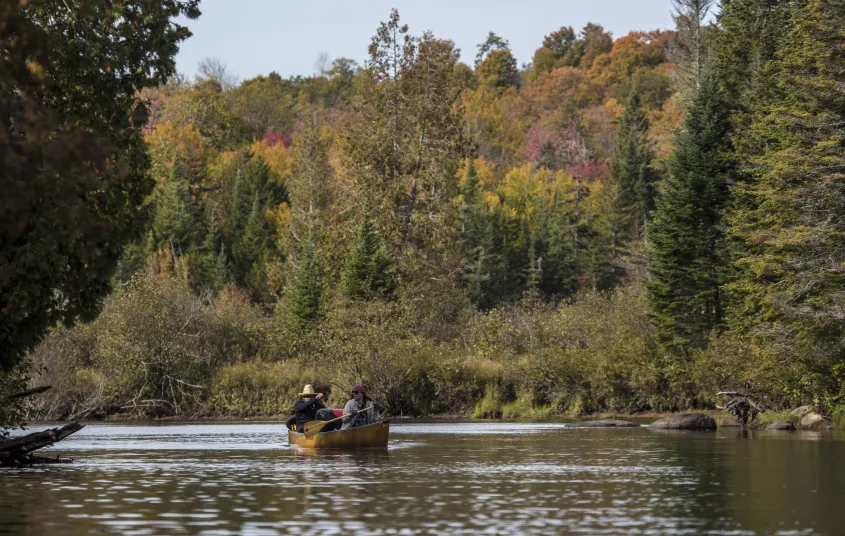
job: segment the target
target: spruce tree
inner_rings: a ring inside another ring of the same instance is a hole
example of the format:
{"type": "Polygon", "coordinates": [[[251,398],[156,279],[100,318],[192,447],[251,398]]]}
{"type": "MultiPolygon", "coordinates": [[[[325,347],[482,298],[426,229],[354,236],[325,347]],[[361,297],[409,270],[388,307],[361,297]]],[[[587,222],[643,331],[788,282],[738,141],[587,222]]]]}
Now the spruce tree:
{"type": "Polygon", "coordinates": [[[323,288],[323,277],[324,273],[322,261],[315,245],[312,240],[306,240],[298,254],[298,264],[294,266],[293,277],[286,286],[284,291],[283,300],[286,310],[295,321],[303,325],[319,317],[323,288]]]}
{"type": "Polygon", "coordinates": [[[359,225],[355,242],[349,254],[342,272],[342,286],[347,295],[354,298],[371,299],[385,296],[391,292],[394,286],[390,262],[382,239],[370,217],[365,216],[359,225]]]}
{"type": "Polygon", "coordinates": [[[528,273],[529,286],[537,288],[548,298],[558,298],[571,294],[576,289],[576,257],[572,223],[569,218],[573,215],[555,199],[546,206],[542,207],[536,217],[535,227],[532,233],[529,249],[530,263],[528,273]]]}
{"type": "Polygon", "coordinates": [[[756,107],[749,137],[758,151],[750,158],[750,179],[737,185],[734,191],[740,202],[730,218],[732,235],[743,244],[735,263],[741,275],[730,287],[735,296],[730,325],[738,332],[749,334],[762,357],[779,363],[786,374],[785,392],[813,395],[824,404],[830,404],[843,395],[845,380],[845,309],[842,290],[845,279],[845,155],[845,100],[842,88],[842,74],[845,70],[845,33],[845,5],[827,0],[807,0],[792,7],[791,24],[778,59],[768,67],[777,83],[776,92],[767,94],[768,100],[756,107]]]}
{"type": "Polygon", "coordinates": [[[257,191],[253,200],[252,208],[241,238],[233,249],[233,255],[235,259],[236,277],[239,283],[247,287],[255,298],[262,300],[268,298],[266,288],[265,265],[268,252],[272,245],[270,234],[265,216],[265,209],[260,203],[257,191]]]}
{"type": "Polygon", "coordinates": [[[494,306],[500,298],[499,282],[501,278],[501,248],[496,247],[497,239],[496,235],[497,229],[495,219],[498,215],[493,212],[482,202],[479,190],[479,182],[474,163],[470,158],[468,162],[465,177],[461,185],[462,203],[459,209],[459,215],[461,222],[460,244],[462,261],[462,275],[463,283],[472,301],[480,308],[488,308],[494,306]]]}
{"type": "Polygon", "coordinates": [[[648,135],[649,123],[636,92],[632,92],[625,109],[618,123],[611,168],[612,178],[619,184],[621,194],[617,210],[630,218],[630,238],[635,240],[643,237],[646,220],[654,206],[654,191],[657,175],[651,167],[653,156],[653,149],[648,135]]]}
{"type": "Polygon", "coordinates": [[[724,280],[722,270],[727,261],[724,246],[724,209],[727,201],[732,149],[729,139],[729,117],[715,77],[711,74],[704,77],[694,96],[681,130],[676,136],[674,152],[669,162],[669,176],[662,184],[649,234],[653,278],[648,285],[651,314],[662,343],[681,354],[691,347],[700,347],[706,343],[709,333],[723,322],[724,280]]]}
{"type": "Polygon", "coordinates": [[[155,237],[154,248],[174,248],[178,251],[185,252],[201,239],[202,233],[200,213],[198,205],[193,202],[190,182],[190,172],[188,168],[181,160],[177,160],[172,167],[166,181],[154,197],[154,218],[152,226],[155,237]]]}
{"type": "Polygon", "coordinates": [[[594,213],[579,238],[579,246],[584,250],[579,253],[579,270],[583,275],[587,286],[594,290],[608,290],[614,288],[625,274],[622,261],[623,247],[623,240],[628,234],[630,220],[625,212],[620,212],[621,198],[621,186],[615,181],[609,181],[593,194],[594,213]]]}

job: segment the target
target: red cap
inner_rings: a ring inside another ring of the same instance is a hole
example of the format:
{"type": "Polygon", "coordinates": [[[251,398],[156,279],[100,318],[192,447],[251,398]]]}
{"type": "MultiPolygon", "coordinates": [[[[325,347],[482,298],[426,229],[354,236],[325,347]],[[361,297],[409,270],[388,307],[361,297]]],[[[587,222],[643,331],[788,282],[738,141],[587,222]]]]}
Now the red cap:
{"type": "Polygon", "coordinates": [[[357,384],[353,386],[353,390],[357,391],[361,393],[366,397],[367,397],[367,391],[366,389],[363,385],[357,384]]]}

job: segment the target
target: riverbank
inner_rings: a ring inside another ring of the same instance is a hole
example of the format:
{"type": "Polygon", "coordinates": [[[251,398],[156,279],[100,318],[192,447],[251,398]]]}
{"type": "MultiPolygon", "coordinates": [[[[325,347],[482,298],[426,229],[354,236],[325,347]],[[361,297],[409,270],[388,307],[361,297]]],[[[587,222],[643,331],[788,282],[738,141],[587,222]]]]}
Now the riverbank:
{"type": "Polygon", "coordinates": [[[235,289],[224,291],[208,304],[179,279],[150,277],[138,277],[109,298],[100,316],[91,323],[57,329],[32,355],[35,385],[52,385],[54,389],[32,401],[40,417],[65,420],[106,418],[119,414],[142,418],[283,415],[293,406],[304,384],[313,384],[331,406],[342,406],[352,385],[364,382],[395,415],[456,415],[479,418],[536,419],[607,412],[630,414],[715,407],[717,392],[734,384],[747,364],[742,348],[716,348],[693,353],[682,363],[673,363],[655,342],[643,291],[635,285],[612,293],[584,292],[571,301],[549,303],[534,296],[485,312],[477,311],[459,290],[446,284],[415,289],[387,301],[359,302],[338,296],[318,323],[294,326],[261,310],[235,289]]]}
{"type": "MultiPolygon", "coordinates": [[[[604,412],[577,416],[558,415],[541,418],[513,418],[509,419],[479,418],[458,414],[442,414],[426,416],[389,416],[391,421],[400,423],[451,422],[489,423],[503,422],[534,423],[544,424],[553,423],[574,424],[602,420],[615,420],[628,421],[638,424],[647,425],[664,418],[680,415],[686,412],[652,412],[632,413],[604,412]]],[[[217,415],[191,416],[178,415],[155,418],[142,417],[135,415],[115,415],[105,419],[88,421],[93,423],[108,424],[158,423],[162,424],[177,423],[196,423],[215,424],[238,423],[273,423],[283,424],[290,414],[276,414],[239,417],[217,415]]],[[[756,420],[746,427],[753,429],[760,429],[778,422],[789,422],[800,428],[800,418],[788,411],[762,412],[756,420]]],[[[693,412],[711,416],[720,428],[734,428],[738,426],[734,417],[721,410],[701,410],[693,412]]],[[[830,426],[837,429],[845,429],[845,422],[838,415],[829,421],[830,426]]],[[[59,424],[65,421],[47,420],[28,422],[28,426],[41,426],[59,424]]]]}

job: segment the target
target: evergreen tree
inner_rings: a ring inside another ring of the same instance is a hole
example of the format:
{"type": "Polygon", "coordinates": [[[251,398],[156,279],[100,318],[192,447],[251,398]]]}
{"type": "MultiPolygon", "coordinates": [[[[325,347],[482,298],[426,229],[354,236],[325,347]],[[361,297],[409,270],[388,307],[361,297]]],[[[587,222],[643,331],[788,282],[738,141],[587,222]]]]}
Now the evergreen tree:
{"type": "Polygon", "coordinates": [[[627,214],[619,211],[622,196],[620,183],[610,180],[595,195],[595,213],[579,239],[579,244],[583,242],[583,250],[579,256],[579,268],[588,286],[594,290],[606,290],[614,288],[624,276],[622,256],[623,252],[623,240],[628,234],[630,220],[627,214]]]}
{"type": "Polygon", "coordinates": [[[758,108],[770,99],[777,87],[771,71],[767,67],[776,56],[788,31],[791,6],[794,0],[733,0],[723,3],[719,19],[720,30],[716,37],[715,55],[718,78],[724,92],[724,97],[731,111],[733,128],[732,136],[739,161],[744,162],[747,152],[752,150],[752,140],[746,141],[754,109],[758,108]]]}
{"type": "Polygon", "coordinates": [[[157,193],[154,201],[155,213],[152,227],[155,237],[155,248],[176,248],[175,254],[180,251],[185,252],[202,237],[199,206],[193,201],[189,174],[191,170],[178,159],[173,165],[165,183],[157,193]]]}
{"type": "Polygon", "coordinates": [[[303,325],[319,316],[323,289],[323,265],[316,247],[312,240],[306,240],[303,245],[298,255],[298,264],[294,266],[292,278],[284,289],[283,301],[287,312],[298,322],[303,325]]]}
{"type": "Polygon", "coordinates": [[[239,283],[247,287],[256,299],[264,300],[268,298],[266,286],[265,267],[268,251],[272,247],[272,243],[265,215],[266,210],[260,203],[258,193],[256,191],[248,220],[242,236],[233,249],[233,254],[235,261],[236,277],[239,283]]]}
{"type": "Polygon", "coordinates": [[[193,248],[190,252],[191,264],[191,273],[190,278],[192,286],[196,289],[210,289],[214,291],[220,291],[229,281],[229,270],[224,248],[220,238],[216,222],[212,219],[208,224],[202,244],[193,248]]]}
{"type": "Polygon", "coordinates": [[[653,158],[653,149],[648,136],[649,122],[641,105],[638,93],[633,91],[618,124],[611,168],[612,177],[620,186],[620,203],[616,210],[630,218],[630,238],[636,240],[643,237],[646,220],[654,206],[654,190],[657,177],[651,166],[653,158]]]}
{"type": "Polygon", "coordinates": [[[342,273],[342,285],[347,295],[354,298],[371,299],[385,296],[393,290],[393,281],[390,263],[383,241],[371,218],[365,216],[359,225],[355,243],[350,251],[342,273]]]}
{"type": "Polygon", "coordinates": [[[699,347],[705,344],[711,331],[723,322],[724,278],[722,270],[727,261],[723,233],[723,216],[728,196],[731,150],[727,110],[714,75],[705,75],[695,94],[682,128],[676,137],[675,150],[669,162],[669,178],[662,184],[649,234],[653,279],[648,283],[650,309],[662,343],[682,354],[690,347],[699,347]]]}
{"type": "Polygon", "coordinates": [[[734,191],[740,201],[730,219],[732,235],[743,244],[735,262],[741,276],[730,288],[736,296],[730,323],[736,331],[750,334],[762,357],[776,361],[787,374],[786,392],[810,392],[827,405],[842,399],[845,376],[845,332],[842,283],[845,278],[845,151],[845,100],[842,89],[842,74],[845,70],[845,34],[845,5],[827,0],[808,0],[792,5],[791,23],[778,58],[768,68],[777,84],[776,91],[767,93],[768,100],[753,109],[755,119],[747,136],[759,150],[750,158],[750,179],[737,185],[734,191]]]}
{"type": "Polygon", "coordinates": [[[271,175],[270,169],[260,155],[249,155],[248,159],[239,164],[236,172],[229,210],[228,226],[229,232],[227,249],[231,252],[231,269],[235,282],[249,289],[254,298],[266,302],[269,298],[265,269],[268,259],[278,254],[276,245],[271,238],[271,228],[265,216],[269,207],[275,207],[287,199],[287,192],[284,184],[271,175]]]}
{"type": "Polygon", "coordinates": [[[139,209],[156,185],[148,175],[149,161],[142,131],[149,115],[143,92],[161,84],[176,73],[175,58],[179,43],[191,35],[183,21],[199,17],[198,1],[148,2],[139,1],[74,3],[47,0],[35,2],[0,2],[0,131],[0,192],[0,352],[0,372],[13,368],[52,326],[92,320],[99,311],[124,247],[143,236],[149,212],[139,209]]]}
{"type": "Polygon", "coordinates": [[[529,250],[530,263],[528,274],[528,285],[538,289],[547,297],[560,297],[570,295],[576,289],[576,261],[573,225],[569,218],[573,215],[555,199],[548,206],[542,207],[540,212],[536,217],[536,226],[531,235],[529,250]]]}

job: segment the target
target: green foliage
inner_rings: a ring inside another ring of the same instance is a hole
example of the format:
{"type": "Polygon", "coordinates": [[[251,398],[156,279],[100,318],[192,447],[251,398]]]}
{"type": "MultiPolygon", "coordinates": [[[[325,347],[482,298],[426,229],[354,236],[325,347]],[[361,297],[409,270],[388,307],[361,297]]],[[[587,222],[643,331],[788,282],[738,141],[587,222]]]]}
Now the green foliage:
{"type": "Polygon", "coordinates": [[[292,413],[295,402],[300,398],[298,394],[306,383],[314,385],[322,392],[330,396],[330,389],[325,389],[329,384],[323,371],[316,367],[293,361],[281,362],[269,362],[255,360],[223,366],[216,374],[209,400],[205,410],[214,415],[242,417],[255,416],[285,416],[292,413]]]}
{"type": "Polygon", "coordinates": [[[223,238],[226,251],[230,252],[230,264],[233,281],[248,290],[257,301],[266,302],[270,299],[266,279],[266,263],[278,255],[276,242],[272,239],[271,225],[267,218],[267,211],[288,199],[285,184],[272,175],[270,169],[260,155],[241,155],[233,164],[232,196],[229,202],[226,234],[223,238]]]}
{"type": "Polygon", "coordinates": [[[511,51],[507,49],[495,50],[489,53],[477,68],[477,76],[481,85],[493,91],[500,92],[512,87],[518,86],[519,82],[519,73],[517,67],[517,62],[511,51]]]}
{"type": "Polygon", "coordinates": [[[731,234],[739,243],[735,261],[739,274],[730,290],[737,296],[730,323],[737,332],[749,335],[764,362],[777,362],[790,369],[780,386],[785,393],[812,392],[824,408],[838,404],[845,395],[845,331],[841,320],[843,316],[842,282],[845,275],[841,252],[845,246],[845,183],[842,172],[845,110],[838,81],[845,64],[839,52],[845,42],[841,30],[845,17],[845,9],[837,3],[821,0],[809,0],[793,7],[789,28],[781,44],[781,51],[766,68],[777,85],[774,92],[766,92],[753,108],[753,121],[747,135],[754,150],[748,165],[750,179],[734,188],[739,202],[731,217],[731,234]]]}
{"type": "Polygon", "coordinates": [[[38,408],[54,418],[70,419],[101,416],[116,412],[155,417],[197,412],[208,395],[211,380],[218,369],[237,360],[274,355],[269,319],[259,312],[238,292],[224,292],[212,306],[199,299],[184,282],[175,278],[161,278],[141,273],[119,289],[107,302],[102,313],[94,322],[60,330],[40,345],[33,354],[33,361],[42,371],[39,382],[53,385],[54,389],[37,399],[38,408]]]}
{"type": "Polygon", "coordinates": [[[277,73],[273,72],[266,76],[259,76],[245,81],[226,95],[233,115],[241,118],[248,132],[250,139],[256,138],[261,139],[271,130],[278,132],[289,132],[293,129],[297,113],[295,109],[296,101],[296,91],[291,83],[282,79],[277,73]]]}
{"type": "Polygon", "coordinates": [[[612,179],[619,184],[620,190],[619,204],[616,210],[621,214],[626,214],[630,219],[630,236],[635,239],[643,237],[645,224],[654,206],[654,190],[657,179],[656,174],[652,168],[653,151],[648,138],[649,122],[642,108],[639,95],[634,93],[626,104],[625,110],[618,122],[611,169],[612,179]]]}
{"type": "Polygon", "coordinates": [[[649,302],[661,342],[681,355],[691,348],[705,346],[713,329],[721,325],[725,303],[725,267],[728,261],[724,236],[724,209],[727,201],[731,167],[731,149],[727,109],[718,89],[715,77],[710,75],[705,77],[695,95],[682,128],[676,138],[676,148],[669,162],[670,175],[662,184],[649,236],[653,279],[649,282],[649,302]]]}
{"type": "Polygon", "coordinates": [[[341,283],[346,294],[352,298],[369,299],[387,296],[394,289],[394,281],[390,259],[388,255],[381,235],[377,230],[373,221],[366,215],[359,224],[355,242],[350,251],[343,269],[341,283]]]}
{"type": "Polygon", "coordinates": [[[9,399],[8,395],[19,393],[26,390],[31,370],[30,362],[25,361],[10,370],[0,371],[0,385],[3,389],[0,393],[0,440],[8,436],[10,429],[21,425],[26,415],[26,399],[9,399]]]}
{"type": "Polygon", "coordinates": [[[212,146],[218,149],[233,149],[250,140],[249,129],[240,116],[233,113],[219,83],[212,81],[199,82],[193,91],[181,93],[174,104],[176,121],[193,125],[208,142],[212,146]]]}
{"type": "Polygon", "coordinates": [[[179,43],[191,34],[175,20],[180,16],[198,17],[197,0],[154,3],[132,0],[115,3],[48,1],[33,2],[4,2],[0,10],[0,109],[0,141],[3,153],[0,186],[4,194],[0,219],[0,368],[9,369],[40,339],[51,324],[92,318],[98,311],[123,248],[142,233],[145,212],[139,209],[153,185],[146,174],[149,163],[140,132],[147,118],[147,109],[139,97],[140,90],[161,84],[175,73],[174,59],[179,43]]]}
{"type": "Polygon", "coordinates": [[[309,240],[304,243],[298,256],[298,263],[294,266],[292,279],[285,288],[283,302],[287,313],[291,315],[300,326],[317,318],[320,313],[322,297],[324,292],[323,271],[323,266],[315,245],[309,240]]]}
{"type": "Polygon", "coordinates": [[[154,240],[153,246],[157,249],[168,248],[185,251],[192,245],[202,239],[202,228],[198,205],[193,199],[191,182],[188,169],[181,161],[177,161],[170,170],[169,176],[163,186],[157,191],[154,201],[154,214],[152,224],[154,240]]]}

